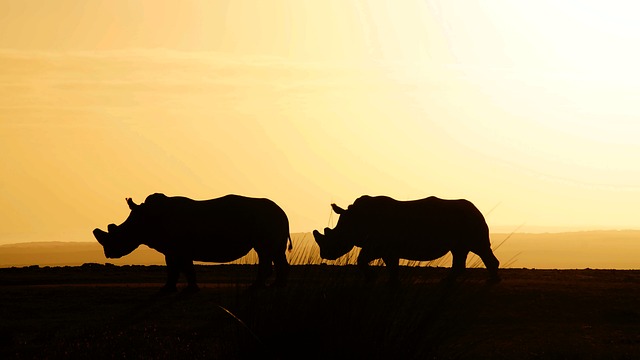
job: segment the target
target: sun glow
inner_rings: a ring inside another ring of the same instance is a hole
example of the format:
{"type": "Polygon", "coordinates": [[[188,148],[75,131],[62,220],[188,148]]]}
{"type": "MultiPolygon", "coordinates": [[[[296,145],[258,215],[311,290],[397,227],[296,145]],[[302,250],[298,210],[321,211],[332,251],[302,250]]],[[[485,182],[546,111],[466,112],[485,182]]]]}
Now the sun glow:
{"type": "Polygon", "coordinates": [[[96,1],[88,5],[78,0],[38,3],[11,0],[0,2],[0,116],[0,150],[7,155],[0,163],[0,243],[25,238],[92,240],[86,229],[126,214],[123,197],[139,200],[155,191],[206,199],[230,193],[272,198],[288,212],[293,231],[308,231],[326,224],[329,202],[347,205],[361,194],[386,194],[403,200],[431,195],[469,198],[485,213],[496,207],[487,218],[491,226],[512,229],[519,225],[580,228],[638,228],[636,204],[640,202],[640,94],[639,56],[640,25],[636,20],[638,4],[620,1],[471,1],[367,2],[274,0],[258,6],[252,1],[214,2],[96,1]]]}

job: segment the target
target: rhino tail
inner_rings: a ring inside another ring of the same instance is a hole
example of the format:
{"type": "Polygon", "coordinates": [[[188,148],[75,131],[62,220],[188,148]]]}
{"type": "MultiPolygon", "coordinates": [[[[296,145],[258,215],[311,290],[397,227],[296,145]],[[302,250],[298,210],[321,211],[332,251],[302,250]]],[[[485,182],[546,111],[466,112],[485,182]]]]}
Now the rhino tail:
{"type": "Polygon", "coordinates": [[[289,243],[288,250],[290,253],[293,249],[292,240],[290,235],[288,235],[288,241],[289,243]]]}

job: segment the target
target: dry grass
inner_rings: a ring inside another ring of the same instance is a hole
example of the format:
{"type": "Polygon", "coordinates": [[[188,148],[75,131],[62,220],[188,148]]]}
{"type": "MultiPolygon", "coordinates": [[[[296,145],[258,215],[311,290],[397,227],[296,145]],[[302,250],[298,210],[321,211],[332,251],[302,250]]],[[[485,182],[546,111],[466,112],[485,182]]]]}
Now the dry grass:
{"type": "Polygon", "coordinates": [[[363,358],[446,359],[461,358],[524,359],[547,358],[624,359],[640,357],[640,271],[568,270],[503,270],[503,283],[493,286],[485,285],[485,269],[472,269],[456,284],[447,287],[440,282],[449,269],[402,267],[402,286],[392,288],[386,285],[386,271],[382,267],[372,269],[380,274],[377,282],[364,286],[355,266],[308,265],[292,267],[290,286],[250,291],[248,287],[256,273],[255,265],[199,266],[197,270],[202,291],[193,295],[156,296],[156,291],[164,281],[164,267],[122,267],[93,265],[84,267],[0,269],[0,358],[11,358],[269,358],[363,358]]]}

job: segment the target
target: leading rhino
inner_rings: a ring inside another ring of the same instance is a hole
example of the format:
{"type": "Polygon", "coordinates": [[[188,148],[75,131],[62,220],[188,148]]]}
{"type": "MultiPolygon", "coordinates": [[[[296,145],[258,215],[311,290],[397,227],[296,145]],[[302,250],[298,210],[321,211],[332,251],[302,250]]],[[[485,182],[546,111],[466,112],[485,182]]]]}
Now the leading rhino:
{"type": "Polygon", "coordinates": [[[362,248],[356,262],[367,276],[368,265],[372,260],[382,258],[388,269],[391,282],[398,282],[399,259],[422,261],[432,260],[442,257],[451,250],[453,258],[452,269],[448,279],[453,279],[465,270],[467,254],[471,251],[480,257],[489,271],[490,281],[496,282],[500,280],[498,274],[499,261],[494,255],[491,249],[488,227],[482,214],[472,203],[466,200],[446,200],[434,197],[410,201],[400,201],[384,196],[362,196],[345,210],[332,203],[333,210],[340,215],[337,225],[334,229],[325,228],[324,235],[315,229],[313,235],[320,248],[320,254],[323,259],[334,260],[347,253],[355,246],[362,248]]]}
{"type": "Polygon", "coordinates": [[[259,256],[258,274],[253,286],[262,286],[272,271],[271,266],[273,262],[276,272],[275,285],[282,285],[286,283],[289,267],[286,256],[287,242],[292,250],[288,219],[284,211],[271,200],[230,195],[215,199],[198,201],[183,197],[168,197],[163,194],[157,193],[148,196],[143,204],[135,204],[131,198],[126,199],[131,212],[126,220],[120,225],[109,224],[108,233],[96,228],[93,232],[94,236],[103,247],[106,258],[119,258],[130,253],[142,244],[154,249],[165,255],[168,277],[166,284],[162,289],[165,293],[175,291],[180,272],[185,272],[188,284],[186,291],[198,291],[193,261],[215,262],[219,263],[233,261],[245,255],[253,248],[259,256]]]}

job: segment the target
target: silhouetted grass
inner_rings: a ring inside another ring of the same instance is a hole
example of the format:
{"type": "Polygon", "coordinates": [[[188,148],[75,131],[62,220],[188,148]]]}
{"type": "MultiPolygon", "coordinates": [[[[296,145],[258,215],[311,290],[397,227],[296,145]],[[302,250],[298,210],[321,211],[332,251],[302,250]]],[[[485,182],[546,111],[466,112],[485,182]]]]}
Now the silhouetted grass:
{"type": "Polygon", "coordinates": [[[378,281],[365,285],[356,265],[358,248],[335,261],[327,262],[320,259],[318,246],[304,238],[294,242],[294,250],[287,255],[291,263],[306,266],[294,266],[289,284],[286,288],[248,289],[257,271],[257,258],[251,254],[228,266],[197,266],[197,274],[204,291],[192,296],[172,295],[158,298],[155,293],[166,278],[165,266],[123,266],[88,264],[78,267],[39,267],[0,269],[0,285],[6,289],[5,298],[7,305],[25,296],[13,311],[4,310],[9,321],[1,328],[6,340],[3,349],[9,357],[35,358],[44,353],[51,358],[85,357],[172,358],[188,354],[192,358],[245,358],[255,356],[292,357],[310,350],[308,358],[328,356],[334,352],[378,358],[389,355],[431,354],[444,333],[431,323],[441,306],[451,302],[442,298],[440,280],[446,276],[447,269],[420,269],[419,266],[438,266],[450,259],[446,258],[428,262],[404,262],[400,275],[404,286],[391,288],[386,284],[387,273],[381,260],[371,263],[378,281]]]}
{"type": "Polygon", "coordinates": [[[503,283],[493,286],[485,285],[485,268],[472,268],[454,284],[442,283],[450,269],[432,266],[447,260],[419,267],[403,266],[400,271],[401,285],[393,287],[388,285],[386,267],[374,266],[371,270],[378,275],[374,282],[366,284],[354,263],[356,252],[338,260],[337,265],[313,264],[318,253],[303,248],[288,254],[291,263],[307,261],[308,265],[292,266],[289,284],[283,288],[249,289],[257,271],[256,265],[233,265],[197,266],[198,280],[202,288],[200,293],[157,296],[157,290],[165,282],[166,269],[161,266],[110,266],[90,264],[81,267],[0,269],[0,358],[17,358],[178,358],[211,359],[298,358],[437,359],[482,358],[493,359],[634,358],[640,354],[640,271],[568,271],[512,269],[502,270],[503,283]]]}
{"type": "Polygon", "coordinates": [[[640,309],[636,301],[640,293],[640,271],[602,271],[505,270],[502,283],[493,287],[485,285],[485,269],[471,269],[466,277],[450,287],[440,282],[449,269],[441,268],[402,268],[402,286],[387,287],[385,268],[373,268],[380,276],[374,284],[364,285],[355,266],[310,265],[293,267],[289,286],[250,291],[248,287],[256,270],[253,265],[197,266],[203,291],[193,295],[156,296],[157,288],[164,282],[164,269],[160,267],[107,267],[19,269],[0,269],[0,319],[0,357],[7,358],[250,358],[257,356],[272,358],[390,358],[629,358],[640,353],[640,309]]]}

